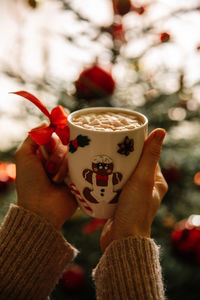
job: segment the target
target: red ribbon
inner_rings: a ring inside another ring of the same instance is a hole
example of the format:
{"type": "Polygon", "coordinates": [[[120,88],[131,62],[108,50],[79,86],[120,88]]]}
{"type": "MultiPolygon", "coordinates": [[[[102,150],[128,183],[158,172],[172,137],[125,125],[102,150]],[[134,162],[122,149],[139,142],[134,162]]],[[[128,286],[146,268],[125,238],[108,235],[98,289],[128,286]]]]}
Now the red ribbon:
{"type": "Polygon", "coordinates": [[[69,129],[67,121],[68,121],[68,116],[63,107],[61,106],[60,105],[52,109],[51,113],[49,113],[47,109],[42,102],[33,95],[25,91],[19,91],[17,92],[11,92],[11,94],[15,94],[23,97],[27,99],[37,106],[48,118],[50,122],[49,126],[41,128],[30,130],[29,134],[31,137],[39,146],[47,144],[50,140],[51,136],[54,132],[58,135],[64,145],[67,145],[69,142],[69,135],[70,137],[69,129]]]}

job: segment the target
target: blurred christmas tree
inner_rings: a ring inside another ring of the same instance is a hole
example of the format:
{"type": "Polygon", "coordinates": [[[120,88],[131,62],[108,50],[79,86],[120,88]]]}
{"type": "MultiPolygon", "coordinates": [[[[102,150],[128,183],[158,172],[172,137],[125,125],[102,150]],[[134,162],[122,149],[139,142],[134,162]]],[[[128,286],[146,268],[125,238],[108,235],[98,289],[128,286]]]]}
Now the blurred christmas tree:
{"type": "MultiPolygon", "coordinates": [[[[47,99],[45,105],[50,109],[56,104],[60,104],[70,111],[91,106],[120,106],[140,111],[149,118],[149,131],[157,127],[165,128],[167,132],[160,164],[169,186],[169,190],[157,215],[152,228],[152,236],[161,246],[161,260],[166,288],[166,297],[171,300],[199,300],[200,290],[199,284],[200,278],[199,266],[200,260],[200,224],[198,216],[189,219],[190,225],[185,221],[179,225],[178,221],[200,213],[199,189],[200,151],[198,146],[200,142],[199,107],[200,95],[200,58],[199,33],[194,31],[199,27],[199,1],[184,1],[180,4],[174,4],[174,1],[148,1],[110,0],[98,1],[42,0],[34,1],[22,0],[17,2],[9,0],[1,4],[8,15],[13,13],[17,30],[13,32],[14,38],[9,50],[16,49],[12,57],[9,51],[5,52],[1,61],[1,81],[3,86],[6,77],[11,82],[6,85],[6,92],[18,89],[25,89],[47,99]],[[31,64],[33,51],[39,51],[40,59],[31,64]],[[36,28],[40,34],[38,39],[32,34],[28,34],[30,28],[36,28]],[[105,10],[109,18],[102,22],[98,21],[98,15],[104,16],[105,10]],[[93,9],[94,16],[90,12],[90,5],[93,9]]],[[[52,299],[95,299],[95,292],[90,273],[100,259],[99,238],[102,221],[92,220],[78,210],[74,217],[63,228],[63,233],[81,252],[66,272],[53,293],[52,299]]],[[[9,139],[9,131],[6,118],[11,118],[14,124],[20,124],[22,130],[10,138],[10,144],[2,145],[0,156],[1,161],[12,161],[15,149],[29,129],[40,122],[42,117],[29,103],[17,104],[15,113],[9,106],[6,116],[2,108],[0,127],[7,126],[3,139],[9,139]]],[[[15,190],[2,162],[0,173],[0,204],[2,221],[10,202],[16,202],[15,190]]],[[[10,132],[14,130],[12,124],[10,132]]]]}

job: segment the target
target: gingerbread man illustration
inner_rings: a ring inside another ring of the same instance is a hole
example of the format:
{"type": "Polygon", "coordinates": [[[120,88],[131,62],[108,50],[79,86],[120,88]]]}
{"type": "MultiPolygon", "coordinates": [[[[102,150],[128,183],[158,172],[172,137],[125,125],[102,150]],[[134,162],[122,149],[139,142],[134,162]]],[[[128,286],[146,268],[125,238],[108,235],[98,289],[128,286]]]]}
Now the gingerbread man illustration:
{"type": "Polygon", "coordinates": [[[92,169],[84,169],[82,174],[85,180],[92,185],[92,190],[88,187],[84,187],[83,193],[84,197],[89,201],[93,203],[105,202],[108,203],[116,203],[118,199],[120,191],[114,191],[114,186],[118,184],[122,179],[123,175],[118,172],[113,172],[114,165],[112,159],[106,155],[98,155],[93,158],[92,163],[92,169]]]}

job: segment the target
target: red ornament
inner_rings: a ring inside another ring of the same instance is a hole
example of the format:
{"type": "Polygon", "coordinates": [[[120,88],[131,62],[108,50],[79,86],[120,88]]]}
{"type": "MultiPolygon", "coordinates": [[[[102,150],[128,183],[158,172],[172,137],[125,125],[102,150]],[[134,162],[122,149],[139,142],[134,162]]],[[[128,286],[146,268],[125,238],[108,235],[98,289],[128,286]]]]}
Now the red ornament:
{"type": "Polygon", "coordinates": [[[187,261],[200,264],[200,215],[193,215],[189,217],[189,218],[178,223],[176,227],[171,236],[172,245],[174,250],[176,254],[187,261]]]}
{"type": "Polygon", "coordinates": [[[99,219],[93,218],[95,219],[91,219],[83,228],[83,233],[87,235],[94,233],[96,231],[102,227],[103,227],[103,226],[107,220],[105,219],[99,219]]]}
{"type": "Polygon", "coordinates": [[[115,83],[113,79],[111,74],[103,70],[103,69],[96,65],[93,66],[83,71],[80,75],[78,79],[75,83],[76,89],[76,96],[79,98],[83,98],[88,100],[91,99],[95,99],[111,95],[113,92],[115,87],[115,83]]]}
{"type": "Polygon", "coordinates": [[[86,282],[86,276],[84,271],[82,267],[78,265],[72,265],[68,268],[67,268],[63,274],[61,280],[60,278],[60,283],[64,290],[65,289],[67,291],[77,291],[83,288],[86,282]]]}
{"type": "Polygon", "coordinates": [[[115,14],[118,14],[123,16],[124,15],[128,13],[131,9],[131,1],[129,0],[113,0],[113,9],[115,14]]]}
{"type": "Polygon", "coordinates": [[[59,137],[64,145],[67,145],[69,142],[69,128],[67,123],[68,117],[68,116],[63,107],[60,105],[56,107],[54,107],[50,114],[47,109],[40,100],[33,95],[25,91],[20,91],[16,92],[12,92],[11,94],[15,94],[23,97],[27,99],[38,107],[50,121],[50,125],[46,127],[30,130],[29,134],[34,141],[40,146],[43,145],[48,144],[51,138],[51,134],[52,135],[54,131],[59,137]]]}
{"type": "Polygon", "coordinates": [[[198,172],[194,175],[194,179],[193,177],[194,180],[194,183],[198,186],[200,186],[200,172],[198,172]]]}
{"type": "Polygon", "coordinates": [[[15,164],[11,163],[0,162],[0,192],[1,192],[5,191],[14,180],[15,180],[16,176],[16,168],[15,164]]]}
{"type": "Polygon", "coordinates": [[[163,43],[168,42],[170,38],[170,34],[166,32],[164,32],[160,34],[160,41],[163,43]]]}

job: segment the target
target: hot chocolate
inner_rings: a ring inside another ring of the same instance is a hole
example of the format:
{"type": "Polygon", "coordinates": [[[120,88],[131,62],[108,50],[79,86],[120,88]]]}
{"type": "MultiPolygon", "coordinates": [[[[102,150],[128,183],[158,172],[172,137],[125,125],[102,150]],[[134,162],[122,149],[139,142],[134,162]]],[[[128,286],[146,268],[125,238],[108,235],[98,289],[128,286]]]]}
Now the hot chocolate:
{"type": "Polygon", "coordinates": [[[93,130],[98,131],[120,131],[131,130],[135,128],[140,127],[143,123],[136,115],[122,112],[113,112],[109,111],[107,112],[95,112],[83,114],[76,117],[72,118],[72,123],[85,129],[93,130]]]}

